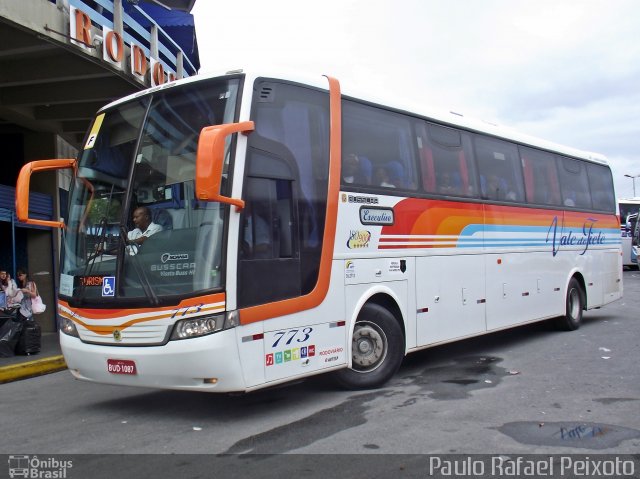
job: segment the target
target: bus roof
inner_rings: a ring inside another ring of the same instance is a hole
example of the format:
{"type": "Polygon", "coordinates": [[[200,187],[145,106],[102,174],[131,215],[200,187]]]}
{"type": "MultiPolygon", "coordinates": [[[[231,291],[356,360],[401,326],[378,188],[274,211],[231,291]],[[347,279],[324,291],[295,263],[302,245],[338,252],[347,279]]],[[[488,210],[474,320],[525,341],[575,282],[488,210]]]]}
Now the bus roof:
{"type": "MultiPolygon", "coordinates": [[[[341,94],[346,97],[378,105],[382,107],[420,117],[447,125],[490,135],[507,140],[569,156],[608,165],[607,157],[600,154],[581,150],[549,141],[517,131],[511,128],[485,121],[465,116],[461,113],[440,111],[433,109],[427,111],[423,108],[416,110],[416,106],[403,105],[394,100],[389,101],[380,97],[374,98],[369,95],[361,95],[349,85],[341,85],[341,94]]],[[[270,72],[254,72],[239,70],[210,72],[200,74],[154,87],[129,95],[104,106],[101,110],[108,109],[126,101],[158,91],[171,88],[190,83],[227,76],[244,75],[250,85],[258,78],[271,78],[300,83],[327,90],[327,81],[323,75],[310,77],[299,74],[280,71],[276,73],[270,72]]]]}

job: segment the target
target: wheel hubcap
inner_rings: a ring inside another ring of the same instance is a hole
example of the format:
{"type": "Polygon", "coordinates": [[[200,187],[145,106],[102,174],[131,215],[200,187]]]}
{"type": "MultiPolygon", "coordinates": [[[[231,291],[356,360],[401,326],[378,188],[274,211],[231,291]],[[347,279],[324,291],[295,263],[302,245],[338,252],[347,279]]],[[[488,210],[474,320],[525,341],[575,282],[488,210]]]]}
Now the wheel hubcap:
{"type": "Polygon", "coordinates": [[[377,325],[367,322],[360,322],[355,325],[352,344],[353,360],[353,369],[363,372],[370,371],[378,367],[383,361],[386,355],[387,349],[387,339],[385,334],[377,325]]]}

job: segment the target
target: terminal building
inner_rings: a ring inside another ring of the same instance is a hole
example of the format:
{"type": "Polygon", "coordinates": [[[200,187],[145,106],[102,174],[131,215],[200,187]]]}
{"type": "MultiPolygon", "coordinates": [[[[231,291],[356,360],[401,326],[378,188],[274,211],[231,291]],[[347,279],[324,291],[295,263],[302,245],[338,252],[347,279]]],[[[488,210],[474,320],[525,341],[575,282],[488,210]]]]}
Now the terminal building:
{"type": "MultiPolygon", "coordinates": [[[[48,309],[36,318],[44,331],[57,331],[56,295],[58,284],[61,231],[18,223],[15,213],[15,185],[21,167],[27,162],[40,159],[75,158],[92,119],[98,109],[116,99],[143,89],[197,74],[199,67],[199,58],[193,17],[190,12],[196,0],[11,0],[0,2],[0,149],[2,156],[0,171],[0,267],[15,277],[17,268],[27,268],[48,309]]],[[[44,219],[65,218],[70,180],[64,173],[46,172],[31,177],[30,217],[44,219]]]]}

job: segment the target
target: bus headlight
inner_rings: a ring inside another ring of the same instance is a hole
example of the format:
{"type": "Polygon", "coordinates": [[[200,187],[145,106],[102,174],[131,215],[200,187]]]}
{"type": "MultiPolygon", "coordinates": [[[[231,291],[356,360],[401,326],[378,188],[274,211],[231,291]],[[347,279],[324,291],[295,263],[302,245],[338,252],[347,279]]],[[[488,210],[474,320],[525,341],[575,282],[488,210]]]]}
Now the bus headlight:
{"type": "Polygon", "coordinates": [[[79,335],[75,325],[74,322],[68,319],[63,317],[60,321],[60,331],[65,334],[71,336],[75,337],[79,337],[79,335]]]}
{"type": "Polygon", "coordinates": [[[233,322],[228,321],[226,313],[225,314],[217,315],[181,320],[176,322],[170,340],[176,340],[185,339],[207,335],[235,326],[233,322]]]}

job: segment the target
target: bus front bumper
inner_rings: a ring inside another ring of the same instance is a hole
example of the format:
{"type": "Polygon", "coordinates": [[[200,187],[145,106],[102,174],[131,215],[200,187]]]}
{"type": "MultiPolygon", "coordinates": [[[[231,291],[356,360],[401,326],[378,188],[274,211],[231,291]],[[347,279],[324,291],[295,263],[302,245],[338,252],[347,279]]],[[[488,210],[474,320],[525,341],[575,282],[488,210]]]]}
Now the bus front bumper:
{"type": "Polygon", "coordinates": [[[109,384],[152,388],[222,392],[245,391],[245,387],[236,342],[235,331],[232,329],[201,337],[169,342],[160,346],[110,346],[84,343],[78,338],[60,334],[60,341],[63,354],[69,370],[76,379],[109,384]]]}

